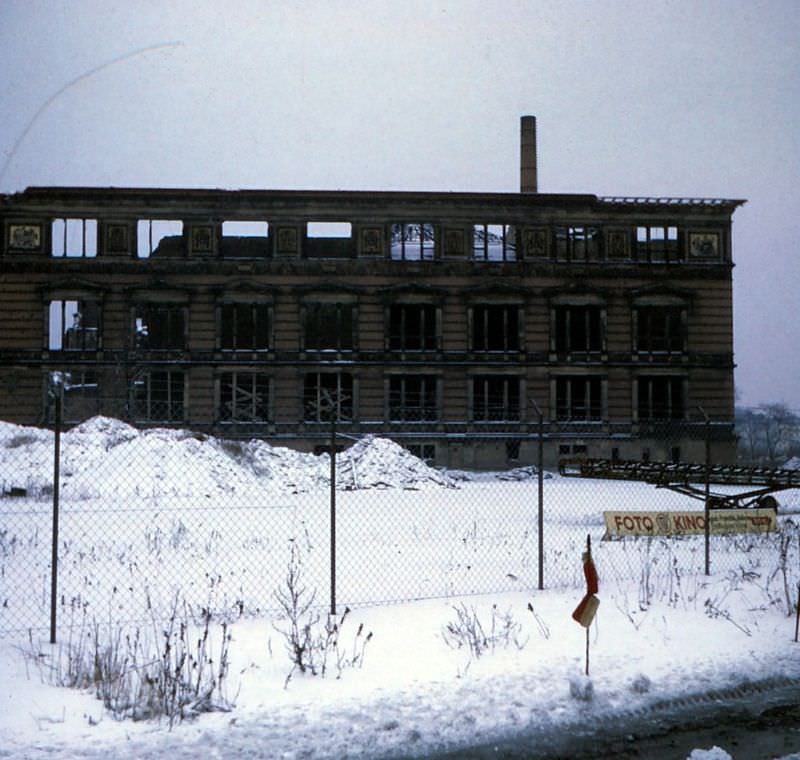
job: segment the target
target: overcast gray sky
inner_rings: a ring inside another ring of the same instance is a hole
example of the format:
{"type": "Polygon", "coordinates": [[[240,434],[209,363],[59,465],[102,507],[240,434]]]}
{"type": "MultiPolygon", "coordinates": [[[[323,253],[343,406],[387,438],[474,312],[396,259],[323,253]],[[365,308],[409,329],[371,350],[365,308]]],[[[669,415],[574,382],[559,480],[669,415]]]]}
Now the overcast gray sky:
{"type": "Polygon", "coordinates": [[[743,404],[782,401],[800,407],[800,249],[800,0],[628,1],[500,0],[314,2],[163,0],[152,2],[101,0],[0,1],[0,192],[15,192],[34,185],[63,185],[511,191],[519,190],[519,115],[530,112],[538,117],[539,190],[545,192],[744,198],[749,202],[734,215],[736,385],[743,404]]]}

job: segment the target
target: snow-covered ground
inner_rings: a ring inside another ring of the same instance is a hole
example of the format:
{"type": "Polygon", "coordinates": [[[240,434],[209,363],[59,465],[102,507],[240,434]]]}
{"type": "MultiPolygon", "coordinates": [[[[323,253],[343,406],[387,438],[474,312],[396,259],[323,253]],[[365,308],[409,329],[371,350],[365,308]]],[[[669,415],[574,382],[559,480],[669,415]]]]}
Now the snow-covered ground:
{"type": "MultiPolygon", "coordinates": [[[[536,590],[535,479],[530,471],[476,476],[435,471],[386,440],[366,439],[338,458],[339,616],[345,603],[416,597],[417,601],[353,607],[339,633],[340,657],[358,662],[317,676],[293,672],[275,596],[286,575],[292,545],[305,582],[323,606],[328,602],[328,460],[255,443],[233,444],[177,431],[138,431],[117,421],[97,418],[63,436],[61,599],[59,616],[85,622],[72,636],[91,635],[93,622],[117,635],[139,631],[158,640],[160,623],[149,621],[144,599],[169,600],[179,591],[189,620],[198,620],[206,608],[228,622],[230,663],[224,689],[230,709],[178,723],[116,720],[90,692],[52,686],[54,663],[64,666],[69,634],[61,628],[58,645],[49,645],[46,628],[49,572],[48,488],[52,488],[52,434],[0,423],[0,481],[6,492],[24,488],[27,496],[0,500],[0,621],[7,624],[33,608],[39,627],[29,636],[19,631],[0,640],[0,757],[231,757],[334,758],[423,757],[525,733],[543,736],[666,709],[708,692],[800,679],[800,645],[794,642],[793,606],[800,577],[800,536],[791,516],[781,516],[782,535],[715,540],[713,576],[702,575],[702,546],[698,539],[602,542],[602,509],[653,509],[652,488],[550,477],[546,482],[546,590],[536,590]],[[590,679],[585,679],[586,633],[570,616],[584,591],[580,552],[590,533],[600,576],[600,609],[589,631],[590,679]],[[458,621],[458,611],[480,621],[492,644],[478,657],[444,633],[458,621]]],[[[686,499],[659,491],[658,509],[687,509],[686,499]]],[[[221,628],[210,632],[219,652],[221,628]]]]}

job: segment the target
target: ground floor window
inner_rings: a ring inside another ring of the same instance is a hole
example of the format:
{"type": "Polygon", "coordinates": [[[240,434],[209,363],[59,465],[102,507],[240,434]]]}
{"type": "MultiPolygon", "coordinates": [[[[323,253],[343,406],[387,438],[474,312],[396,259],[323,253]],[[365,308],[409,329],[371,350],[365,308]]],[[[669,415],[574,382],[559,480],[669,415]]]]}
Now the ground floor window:
{"type": "Polygon", "coordinates": [[[260,373],[248,372],[225,372],[220,375],[219,388],[218,419],[223,422],[252,423],[264,423],[269,420],[270,412],[270,380],[268,376],[260,373]]]}
{"type": "Polygon", "coordinates": [[[184,420],[185,406],[185,376],[182,370],[148,370],[135,375],[131,387],[131,415],[134,420],[164,422],[175,422],[184,420]]]}
{"type": "Polygon", "coordinates": [[[432,421],[438,419],[437,388],[437,382],[435,376],[421,375],[405,375],[401,376],[392,376],[389,381],[389,414],[391,420],[406,421],[432,421]]]}
{"type": "Polygon", "coordinates": [[[472,412],[474,421],[519,421],[520,415],[520,381],[517,377],[502,375],[496,376],[480,376],[472,378],[472,412]]]}
{"type": "Polygon", "coordinates": [[[304,379],[304,420],[312,422],[325,422],[334,419],[338,421],[352,421],[353,415],[353,377],[347,373],[308,373],[304,379]]]}
{"type": "MultiPolygon", "coordinates": [[[[62,398],[61,421],[68,423],[79,423],[99,413],[101,404],[99,375],[94,371],[90,370],[72,370],[60,373],[62,398]]],[[[55,409],[52,393],[52,384],[48,385],[48,421],[55,422],[55,409]]]]}
{"type": "Polygon", "coordinates": [[[556,378],[556,416],[559,421],[601,421],[603,416],[602,391],[602,381],[600,377],[592,376],[567,376],[556,378]]]}
{"type": "Polygon", "coordinates": [[[650,376],[638,378],[638,416],[640,420],[677,420],[684,419],[686,410],[686,403],[683,378],[676,376],[650,376]]]}

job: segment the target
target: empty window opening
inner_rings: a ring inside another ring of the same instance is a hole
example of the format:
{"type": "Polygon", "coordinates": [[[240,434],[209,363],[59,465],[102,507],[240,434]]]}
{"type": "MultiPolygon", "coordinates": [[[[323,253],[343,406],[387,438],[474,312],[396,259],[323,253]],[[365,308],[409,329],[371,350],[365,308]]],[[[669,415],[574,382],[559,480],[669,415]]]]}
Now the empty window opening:
{"type": "Polygon", "coordinates": [[[391,228],[391,259],[396,260],[433,260],[435,249],[435,229],[433,224],[423,223],[393,224],[391,228]]]}
{"type": "Polygon", "coordinates": [[[573,353],[601,352],[603,348],[603,316],[601,307],[594,305],[577,306],[573,305],[556,306],[555,313],[555,351],[562,355],[573,353]]]}
{"type": "Polygon", "coordinates": [[[520,416],[520,382],[519,378],[507,376],[483,376],[472,378],[472,402],[473,420],[478,421],[518,421],[520,416]]]}
{"type": "Polygon", "coordinates": [[[415,422],[432,421],[438,418],[437,407],[437,382],[435,376],[412,375],[391,377],[389,383],[389,414],[391,420],[415,422]]]}
{"type": "Polygon", "coordinates": [[[269,224],[265,221],[248,221],[228,220],[222,222],[222,238],[220,242],[220,253],[225,258],[266,258],[269,253],[269,224]]]}
{"type": "Polygon", "coordinates": [[[218,418],[223,422],[246,423],[268,423],[270,411],[270,381],[268,376],[263,374],[250,372],[228,372],[220,374],[218,418]]]}
{"type": "Polygon", "coordinates": [[[355,309],[354,304],[344,303],[323,302],[319,303],[310,303],[305,306],[305,349],[312,351],[352,351],[354,346],[355,309]]]}
{"type": "Polygon", "coordinates": [[[91,219],[59,218],[52,221],[51,230],[51,253],[53,257],[97,257],[97,219],[91,219]]]}
{"type": "Polygon", "coordinates": [[[499,352],[518,351],[520,347],[519,332],[519,307],[509,305],[482,305],[473,307],[472,312],[472,350],[499,352]]]}
{"type": "Polygon", "coordinates": [[[507,462],[518,462],[520,458],[520,449],[521,443],[517,440],[512,441],[507,441],[505,445],[507,462]]]}
{"type": "Polygon", "coordinates": [[[667,376],[653,376],[651,377],[639,377],[638,382],[638,415],[640,420],[679,420],[685,418],[685,405],[684,382],[683,377],[667,376]]]}
{"type": "Polygon", "coordinates": [[[351,375],[346,373],[308,373],[304,379],[304,420],[314,422],[328,422],[332,419],[345,422],[353,421],[353,380],[351,375]]]}
{"type": "Polygon", "coordinates": [[[183,237],[183,222],[179,220],[169,220],[148,219],[137,221],[137,258],[162,257],[182,257],[185,253],[185,247],[183,237]]]}
{"type": "Polygon", "coordinates": [[[53,300],[49,302],[48,318],[48,349],[53,350],[96,350],[99,345],[99,327],[100,307],[96,301],[88,300],[53,300]]]}
{"type": "Polygon", "coordinates": [[[517,257],[516,227],[510,225],[496,224],[479,224],[473,226],[473,255],[476,260],[493,261],[515,261],[517,257]]]}
{"type": "Polygon", "coordinates": [[[136,376],[132,382],[131,393],[131,414],[134,419],[140,421],[175,422],[184,420],[184,407],[185,379],[183,371],[169,370],[147,371],[136,376]]]}
{"type": "Polygon", "coordinates": [[[220,349],[227,351],[264,351],[269,349],[271,344],[271,310],[269,304],[249,303],[226,303],[219,306],[219,329],[220,349]]]}
{"type": "Polygon", "coordinates": [[[391,351],[432,351],[437,349],[437,309],[434,305],[424,304],[398,304],[390,306],[389,347],[391,351]]]}
{"type": "Polygon", "coordinates": [[[186,309],[183,305],[154,303],[139,304],[135,309],[134,325],[135,335],[135,345],[137,349],[146,350],[184,350],[187,344],[186,325],[186,309]]]}
{"type": "Polygon", "coordinates": [[[684,349],[683,309],[679,306],[639,306],[635,310],[636,343],[635,350],[639,352],[658,353],[681,353],[684,349]]]}
{"type": "Polygon", "coordinates": [[[661,261],[678,260],[678,231],[676,226],[638,226],[637,231],[637,255],[640,261],[661,261]]]}
{"type": "Polygon", "coordinates": [[[561,261],[586,261],[598,259],[600,254],[600,231],[597,227],[583,226],[570,226],[566,227],[557,227],[555,231],[555,238],[556,258],[561,261]]]}
{"type": "Polygon", "coordinates": [[[312,238],[331,238],[348,239],[352,237],[352,226],[350,222],[325,222],[311,221],[307,223],[307,237],[312,238]]]}
{"type": "Polygon", "coordinates": [[[582,376],[556,377],[556,415],[558,420],[570,422],[597,421],[602,420],[603,411],[602,404],[602,381],[600,377],[582,376]]]}

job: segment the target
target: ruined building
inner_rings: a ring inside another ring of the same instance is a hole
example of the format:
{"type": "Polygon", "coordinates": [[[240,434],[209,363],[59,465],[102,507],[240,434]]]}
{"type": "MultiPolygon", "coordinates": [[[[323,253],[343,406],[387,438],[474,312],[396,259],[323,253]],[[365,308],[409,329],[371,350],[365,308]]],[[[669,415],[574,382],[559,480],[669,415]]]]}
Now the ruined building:
{"type": "Polygon", "coordinates": [[[733,449],[733,381],[731,215],[742,200],[607,197],[537,192],[534,118],[522,117],[520,193],[301,191],[38,187],[0,198],[0,420],[39,425],[53,420],[51,372],[63,373],[63,417],[68,424],[101,412],[140,425],[179,425],[228,437],[261,437],[271,442],[311,450],[325,445],[332,409],[342,433],[386,435],[441,465],[499,467],[532,461],[542,409],[547,461],[566,454],[635,458],[702,460],[706,431],[713,430],[714,457],[731,456],[733,449]]]}

